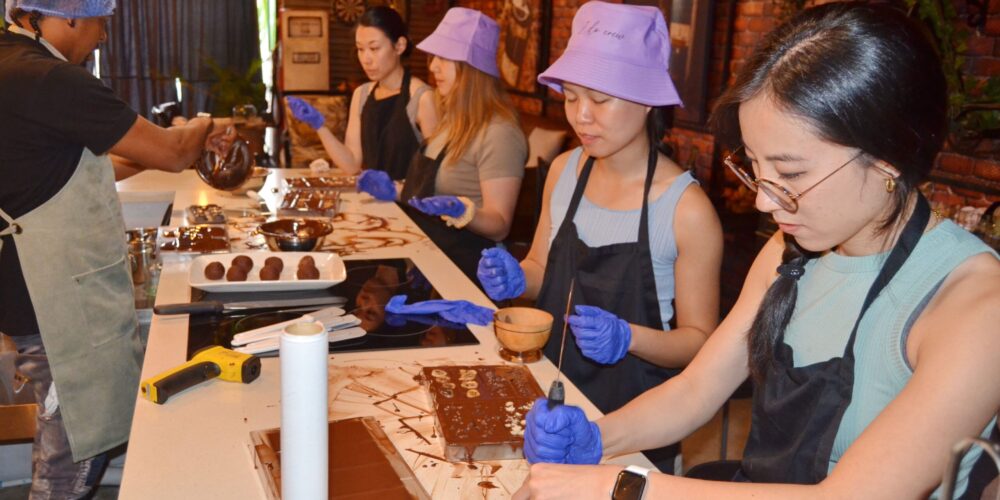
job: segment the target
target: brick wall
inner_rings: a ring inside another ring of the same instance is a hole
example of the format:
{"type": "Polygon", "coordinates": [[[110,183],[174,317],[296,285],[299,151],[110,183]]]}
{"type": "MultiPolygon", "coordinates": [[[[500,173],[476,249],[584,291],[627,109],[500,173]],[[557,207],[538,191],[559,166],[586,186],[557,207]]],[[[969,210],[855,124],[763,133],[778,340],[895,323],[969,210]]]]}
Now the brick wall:
{"type": "MultiPolygon", "coordinates": [[[[716,0],[709,81],[709,106],[723,90],[723,78],[731,81],[761,38],[778,24],[778,6],[773,0],[737,0],[732,20],[729,1],[716,0]],[[726,48],[732,50],[728,68],[723,67],[726,48]],[[726,43],[727,25],[734,23],[732,38],[726,43]]],[[[940,155],[934,174],[941,181],[928,184],[927,191],[938,204],[985,206],[1000,198],[983,192],[1000,190],[1000,159],[985,152],[976,157],[950,152],[940,155]]],[[[966,73],[974,80],[1000,74],[1000,0],[991,0],[983,32],[973,32],[968,41],[966,73]]],[[[728,175],[717,165],[712,169],[716,146],[714,137],[705,131],[678,127],[673,129],[668,140],[674,147],[676,160],[683,166],[692,168],[705,185],[713,185],[712,173],[728,175]]],[[[581,0],[542,0],[551,2],[552,14],[549,62],[555,61],[563,51],[570,35],[572,18],[581,0]]],[[[501,0],[459,0],[458,4],[479,9],[495,17],[502,6],[501,0]]],[[[541,111],[538,101],[530,99],[516,99],[523,113],[537,114],[541,111]]],[[[559,114],[561,97],[550,91],[546,108],[549,115],[559,114]]],[[[955,4],[964,20],[965,1],[957,0],[955,4]]],[[[1000,142],[986,145],[996,152],[1000,142]]],[[[720,187],[724,183],[736,180],[715,179],[720,187]]]]}

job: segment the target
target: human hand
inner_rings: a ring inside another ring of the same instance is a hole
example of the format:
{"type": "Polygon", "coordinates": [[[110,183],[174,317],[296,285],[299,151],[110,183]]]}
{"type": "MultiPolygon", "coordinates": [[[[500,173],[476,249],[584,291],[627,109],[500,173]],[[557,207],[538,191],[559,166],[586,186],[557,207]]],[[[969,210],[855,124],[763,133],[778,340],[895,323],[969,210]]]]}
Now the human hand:
{"type": "Polygon", "coordinates": [[[357,183],[357,188],[358,192],[364,192],[369,194],[379,200],[384,201],[392,201],[396,199],[397,193],[395,184],[385,171],[377,170],[365,170],[358,176],[357,183]]]}
{"type": "Polygon", "coordinates": [[[477,277],[489,297],[494,300],[505,300],[521,296],[524,292],[526,287],[525,280],[525,274],[517,261],[511,254],[501,247],[494,247],[483,250],[477,269],[477,277]]]}
{"type": "Polygon", "coordinates": [[[558,499],[575,500],[606,500],[616,481],[618,474],[623,468],[618,465],[574,465],[543,463],[538,463],[531,466],[529,473],[521,487],[511,496],[512,500],[554,500],[558,499]]]}
{"type": "Polygon", "coordinates": [[[313,129],[316,130],[320,129],[325,123],[325,118],[317,109],[299,97],[291,96],[286,98],[290,110],[292,114],[296,119],[305,123],[313,129]]]}
{"type": "Polygon", "coordinates": [[[618,362],[627,354],[631,341],[631,328],[629,324],[615,315],[598,307],[582,305],[576,305],[576,315],[569,315],[568,321],[576,340],[584,355],[593,360],[605,364],[613,364],[618,362]]]}
{"type": "Polygon", "coordinates": [[[562,405],[549,409],[545,398],[538,398],[527,415],[524,437],[524,454],[529,463],[547,462],[552,463],[585,464],[595,464],[599,462],[603,451],[600,430],[596,423],[589,421],[579,407],[562,405]]]}
{"type": "Polygon", "coordinates": [[[443,195],[423,198],[411,198],[408,202],[409,205],[428,215],[437,216],[447,216],[455,218],[459,218],[466,212],[466,206],[460,201],[458,197],[449,195],[443,195]]]}

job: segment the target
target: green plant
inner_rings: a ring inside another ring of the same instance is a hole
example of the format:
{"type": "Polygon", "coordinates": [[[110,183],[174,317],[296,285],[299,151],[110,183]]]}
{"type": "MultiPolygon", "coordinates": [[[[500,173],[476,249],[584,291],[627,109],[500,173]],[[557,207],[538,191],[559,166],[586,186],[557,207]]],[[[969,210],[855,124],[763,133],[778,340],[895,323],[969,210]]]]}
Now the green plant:
{"type": "Polygon", "coordinates": [[[970,34],[956,12],[953,2],[946,0],[903,0],[910,12],[927,25],[937,44],[948,87],[950,130],[949,142],[955,150],[968,154],[982,153],[979,147],[984,140],[1000,138],[1000,79],[994,76],[978,79],[966,79],[964,72],[966,61],[967,41],[970,34]]]}
{"type": "Polygon", "coordinates": [[[259,59],[255,59],[244,73],[232,68],[223,67],[211,58],[206,58],[205,64],[212,71],[215,81],[210,88],[213,105],[213,116],[227,116],[231,114],[233,107],[245,104],[253,104],[259,110],[266,109],[265,94],[265,86],[258,77],[262,64],[259,59]]]}

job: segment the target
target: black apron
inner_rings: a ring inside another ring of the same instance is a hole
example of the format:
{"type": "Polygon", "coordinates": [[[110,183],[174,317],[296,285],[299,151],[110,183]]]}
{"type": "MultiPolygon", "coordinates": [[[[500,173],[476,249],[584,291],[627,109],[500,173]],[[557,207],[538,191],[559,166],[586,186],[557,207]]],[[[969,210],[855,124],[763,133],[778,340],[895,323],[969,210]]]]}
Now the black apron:
{"type": "MultiPolygon", "coordinates": [[[[565,216],[551,245],[536,306],[553,314],[554,320],[551,335],[544,349],[546,356],[554,363],[558,363],[563,321],[570,283],[574,281],[573,303],[600,307],[631,323],[658,329],[663,329],[649,243],[648,218],[648,199],[657,162],[657,151],[651,147],[644,187],[638,238],[636,242],[614,244],[593,248],[581,241],[573,221],[586,187],[594,162],[592,157],[586,160],[565,216]]],[[[620,408],[637,396],[679,372],[658,367],[630,354],[614,365],[600,364],[584,356],[568,331],[561,370],[602,412],[609,413],[620,408]]],[[[646,452],[647,456],[664,472],[670,472],[679,447],[675,445],[646,452]]],[[[576,168],[575,164],[565,168],[576,168]]]]}
{"type": "Polygon", "coordinates": [[[405,68],[399,95],[377,101],[374,94],[378,84],[374,84],[361,112],[361,140],[363,160],[363,168],[385,170],[393,181],[405,179],[410,162],[420,145],[406,111],[410,98],[410,73],[405,68]]]}
{"type": "Polygon", "coordinates": [[[404,211],[423,231],[462,271],[474,283],[479,284],[476,274],[482,250],[496,246],[494,241],[476,234],[469,230],[450,227],[438,216],[430,216],[410,206],[407,202],[412,198],[423,198],[435,195],[436,178],[442,162],[446,155],[447,147],[443,148],[436,158],[432,159],[425,156],[424,148],[419,149],[412,159],[400,198],[399,204],[404,211]]]}
{"type": "Polygon", "coordinates": [[[924,196],[919,196],[914,212],[867,294],[842,356],[803,367],[794,367],[792,349],[784,341],[784,331],[776,342],[773,362],[762,384],[756,384],[754,390],[751,427],[742,462],[742,475],[751,482],[817,484],[826,477],[834,441],[844,414],[851,401],[854,382],[854,344],[861,320],[869,307],[911,254],[928,223],[930,211],[924,196]]]}

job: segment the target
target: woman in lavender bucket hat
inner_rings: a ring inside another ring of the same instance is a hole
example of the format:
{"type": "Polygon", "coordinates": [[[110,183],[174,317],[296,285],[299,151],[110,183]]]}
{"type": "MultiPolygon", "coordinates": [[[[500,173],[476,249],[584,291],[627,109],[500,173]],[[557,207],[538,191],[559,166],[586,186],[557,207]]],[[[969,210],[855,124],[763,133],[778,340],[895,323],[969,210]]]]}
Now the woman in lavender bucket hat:
{"type": "MultiPolygon", "coordinates": [[[[709,200],[690,174],[672,161],[662,140],[669,121],[670,106],[681,104],[668,72],[670,41],[663,15],[655,8],[592,1],[582,5],[573,20],[573,32],[564,54],[538,78],[540,82],[565,95],[565,116],[583,145],[554,160],[545,187],[541,214],[534,241],[526,259],[519,263],[503,250],[492,249],[483,254],[477,274],[485,290],[495,301],[525,295],[557,318],[552,331],[558,331],[572,282],[575,313],[568,318],[577,343],[564,349],[562,370],[602,412],[609,413],[676,373],[690,361],[717,325],[722,241],[720,222],[709,200]]],[[[647,451],[647,455],[662,470],[673,470],[676,446],[647,451]]],[[[544,351],[555,362],[560,356],[560,337],[553,335],[544,351]]]]}
{"type": "Polygon", "coordinates": [[[527,155],[527,143],[518,123],[516,111],[500,84],[496,60],[500,28],[494,20],[476,10],[456,7],[449,10],[433,33],[416,46],[431,55],[429,69],[434,77],[440,122],[438,128],[415,156],[409,168],[400,199],[406,202],[404,208],[421,228],[456,264],[467,276],[474,279],[481,250],[494,247],[509,234],[527,155]]]}

